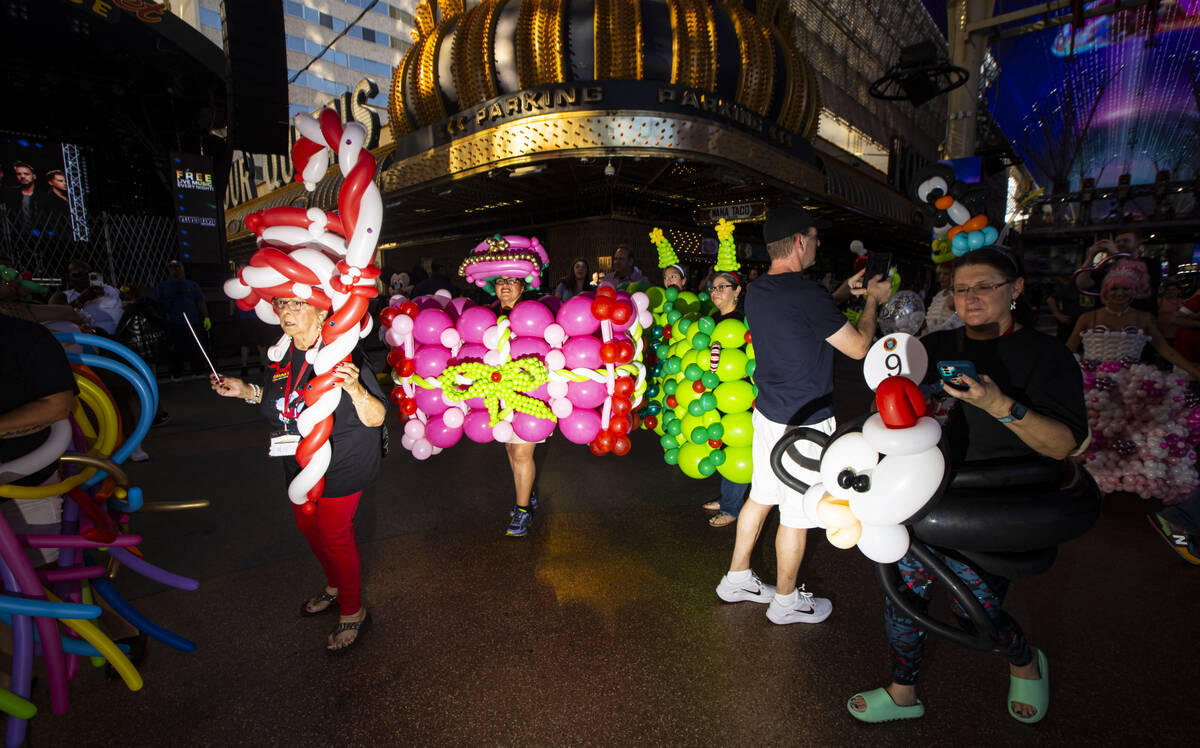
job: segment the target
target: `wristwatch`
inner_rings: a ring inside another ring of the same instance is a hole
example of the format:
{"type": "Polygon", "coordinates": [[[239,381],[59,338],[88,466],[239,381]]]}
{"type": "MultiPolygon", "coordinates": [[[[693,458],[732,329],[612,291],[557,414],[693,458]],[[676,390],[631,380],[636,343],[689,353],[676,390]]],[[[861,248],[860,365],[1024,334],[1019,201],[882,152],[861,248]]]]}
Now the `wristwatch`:
{"type": "Polygon", "coordinates": [[[1009,423],[1014,421],[1018,421],[1024,418],[1028,411],[1024,405],[1014,400],[1014,402],[1009,411],[1008,415],[996,419],[1001,423],[1009,423]]]}

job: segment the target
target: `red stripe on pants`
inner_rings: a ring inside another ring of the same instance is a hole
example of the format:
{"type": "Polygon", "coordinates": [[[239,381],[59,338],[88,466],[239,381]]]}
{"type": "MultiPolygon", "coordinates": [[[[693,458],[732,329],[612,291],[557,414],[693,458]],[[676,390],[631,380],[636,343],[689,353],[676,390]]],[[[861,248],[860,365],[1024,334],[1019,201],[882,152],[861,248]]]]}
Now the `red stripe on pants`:
{"type": "Polygon", "coordinates": [[[316,511],[311,514],[304,514],[301,510],[301,505],[292,504],[296,524],[325,571],[328,586],[338,589],[338,601],[341,615],[348,616],[357,613],[361,606],[360,560],[354,535],[353,520],[362,491],[341,497],[322,497],[317,503],[316,511]]]}

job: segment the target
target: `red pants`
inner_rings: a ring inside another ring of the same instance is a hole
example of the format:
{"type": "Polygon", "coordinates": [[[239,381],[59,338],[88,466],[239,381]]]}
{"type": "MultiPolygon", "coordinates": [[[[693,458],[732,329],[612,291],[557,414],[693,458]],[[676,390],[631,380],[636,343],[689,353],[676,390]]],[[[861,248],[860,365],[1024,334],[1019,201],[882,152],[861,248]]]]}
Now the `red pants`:
{"type": "Polygon", "coordinates": [[[362,492],[358,492],[342,497],[323,497],[318,501],[316,510],[311,514],[303,514],[300,505],[292,505],[297,526],[307,541],[310,548],[321,564],[327,577],[328,586],[338,589],[338,601],[341,615],[348,616],[357,613],[361,606],[360,561],[353,529],[353,518],[362,492]]]}

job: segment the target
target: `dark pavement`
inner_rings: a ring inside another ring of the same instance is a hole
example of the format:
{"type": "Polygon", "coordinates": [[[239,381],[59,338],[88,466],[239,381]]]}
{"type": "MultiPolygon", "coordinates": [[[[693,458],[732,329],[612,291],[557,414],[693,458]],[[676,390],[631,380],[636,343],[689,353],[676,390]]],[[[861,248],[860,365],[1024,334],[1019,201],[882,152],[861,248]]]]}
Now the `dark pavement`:
{"type": "MultiPolygon", "coordinates": [[[[856,551],[838,551],[813,532],[800,580],[835,604],[832,618],[820,625],[773,626],[759,604],[722,604],[713,593],[733,546],[733,528],[709,529],[699,504],[717,495],[717,480],[695,482],[663,464],[655,436],[640,433],[629,456],[599,458],[557,436],[537,451],[542,508],[527,539],[503,536],[513,488],[502,448],[462,443],[422,464],[399,447],[400,426],[389,416],[394,447],[379,484],[365,496],[356,519],[364,569],[364,599],[374,623],[352,652],[332,658],[322,648],[335,617],[299,618],[299,607],[324,581],[293,523],[279,468],[265,457],[265,427],[248,404],[216,398],[202,381],[161,385],[172,420],[145,441],[152,460],[129,469],[150,500],[209,498],[211,509],[134,517],[147,559],[203,582],[197,592],[169,590],[125,572],[116,583],[151,619],[199,643],[198,652],[184,655],[154,642],[141,668],[146,688],[135,694],[87,664],[71,687],[72,708],[64,718],[50,715],[44,680],[34,698],[42,711],[33,721],[34,745],[628,745],[1011,745],[1015,744],[1098,745],[1189,742],[1190,691],[1200,653],[1194,625],[1200,618],[1200,570],[1180,561],[1147,526],[1145,501],[1113,498],[1093,531],[1064,546],[1049,573],[1015,583],[1007,608],[1049,657],[1053,699],[1046,720],[1035,726],[1020,725],[1006,714],[1007,667],[1000,657],[931,638],[921,684],[926,717],[908,722],[864,726],[845,713],[847,696],[888,680],[881,594],[871,564],[856,551]]],[[[839,416],[861,412],[866,390],[849,367],[839,379],[839,416]]],[[[770,548],[755,555],[755,569],[770,579],[770,548]]]]}

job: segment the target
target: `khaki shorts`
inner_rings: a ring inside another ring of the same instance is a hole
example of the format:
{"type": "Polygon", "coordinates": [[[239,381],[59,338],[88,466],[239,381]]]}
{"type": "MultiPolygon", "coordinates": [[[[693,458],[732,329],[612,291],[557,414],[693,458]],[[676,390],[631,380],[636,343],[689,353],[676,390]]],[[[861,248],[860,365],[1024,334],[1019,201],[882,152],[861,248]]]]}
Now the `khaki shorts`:
{"type": "MultiPolygon", "coordinates": [[[[808,520],[803,511],[803,495],[784,485],[772,470],[770,460],[772,450],[788,429],[787,425],[776,423],[754,409],[752,419],[754,432],[752,450],[753,468],[752,485],[749,498],[759,504],[769,506],[780,505],[780,522],[783,526],[799,529],[815,527],[816,523],[808,520]]],[[[820,482],[820,474],[802,467],[789,456],[784,454],[783,465],[791,475],[810,485],[820,482]]],[[[819,460],[821,449],[810,441],[799,441],[794,448],[804,456],[819,460]]],[[[831,435],[836,429],[836,420],[832,417],[807,427],[831,435]]]]}

